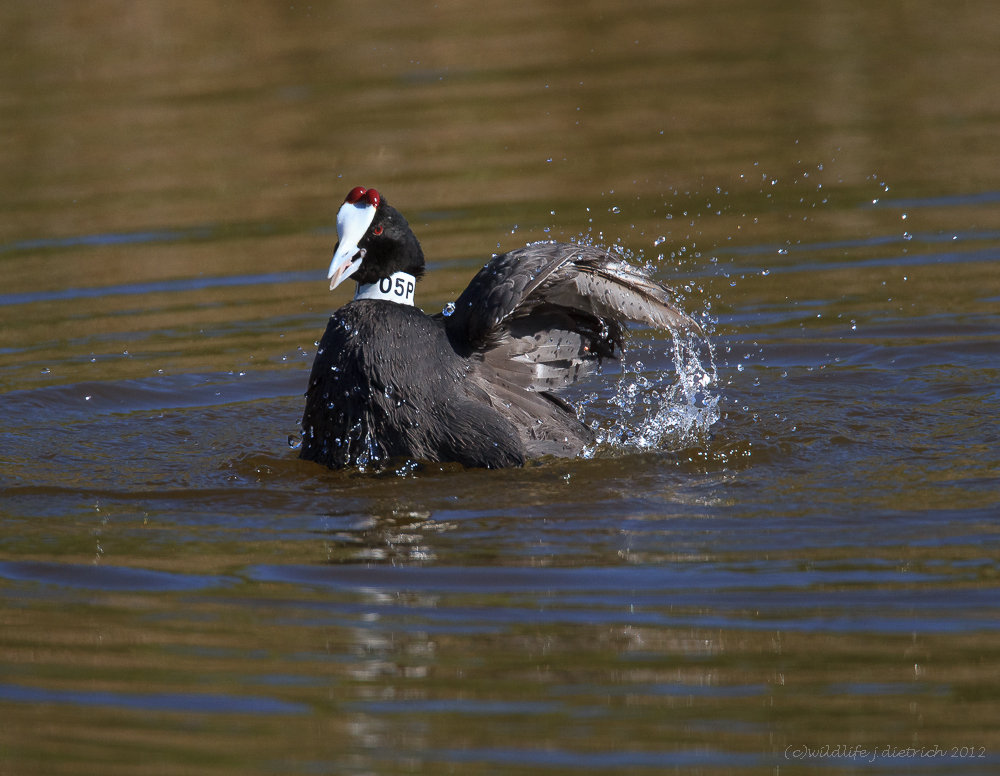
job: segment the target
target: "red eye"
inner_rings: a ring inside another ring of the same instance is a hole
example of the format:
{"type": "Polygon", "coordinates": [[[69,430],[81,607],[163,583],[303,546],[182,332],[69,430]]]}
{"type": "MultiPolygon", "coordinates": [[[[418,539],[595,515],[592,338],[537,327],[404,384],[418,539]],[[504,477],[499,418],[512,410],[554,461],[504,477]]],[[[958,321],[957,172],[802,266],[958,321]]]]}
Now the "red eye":
{"type": "Polygon", "coordinates": [[[366,196],[366,190],[362,187],[356,187],[350,191],[345,200],[348,204],[355,204],[366,196]]]}
{"type": "Polygon", "coordinates": [[[372,233],[373,235],[378,236],[382,234],[383,232],[383,227],[380,225],[378,225],[373,228],[372,233]]]}
{"type": "Polygon", "coordinates": [[[371,205],[377,208],[380,205],[381,197],[378,192],[374,189],[369,189],[364,195],[367,202],[371,205]]]}

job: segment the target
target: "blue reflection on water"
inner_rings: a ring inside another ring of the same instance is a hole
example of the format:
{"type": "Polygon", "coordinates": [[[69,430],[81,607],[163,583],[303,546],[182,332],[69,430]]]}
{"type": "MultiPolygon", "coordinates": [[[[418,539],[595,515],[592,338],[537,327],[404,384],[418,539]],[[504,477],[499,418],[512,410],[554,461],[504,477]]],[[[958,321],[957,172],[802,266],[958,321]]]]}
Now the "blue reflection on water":
{"type": "Polygon", "coordinates": [[[190,575],[110,565],[90,565],[26,561],[0,562],[0,578],[24,582],[37,582],[67,587],[106,590],[157,592],[170,591],[188,591],[227,586],[236,581],[225,577],[190,575]]]}
{"type": "Polygon", "coordinates": [[[143,694],[100,691],[95,692],[64,690],[50,690],[14,684],[0,684],[0,701],[20,703],[43,703],[91,706],[105,706],[146,711],[221,714],[253,714],[258,715],[311,713],[311,708],[303,704],[291,703],[266,697],[213,695],[196,693],[159,693],[143,694]]]}

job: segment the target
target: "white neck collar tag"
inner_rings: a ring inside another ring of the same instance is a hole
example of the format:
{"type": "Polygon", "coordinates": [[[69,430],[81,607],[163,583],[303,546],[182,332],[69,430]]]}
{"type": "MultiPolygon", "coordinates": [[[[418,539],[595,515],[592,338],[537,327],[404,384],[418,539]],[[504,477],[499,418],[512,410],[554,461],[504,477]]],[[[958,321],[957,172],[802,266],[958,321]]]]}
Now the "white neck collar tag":
{"type": "Polygon", "coordinates": [[[391,277],[382,279],[374,283],[368,284],[358,284],[354,299],[377,299],[389,301],[400,304],[413,306],[416,277],[404,272],[396,272],[391,277]]]}

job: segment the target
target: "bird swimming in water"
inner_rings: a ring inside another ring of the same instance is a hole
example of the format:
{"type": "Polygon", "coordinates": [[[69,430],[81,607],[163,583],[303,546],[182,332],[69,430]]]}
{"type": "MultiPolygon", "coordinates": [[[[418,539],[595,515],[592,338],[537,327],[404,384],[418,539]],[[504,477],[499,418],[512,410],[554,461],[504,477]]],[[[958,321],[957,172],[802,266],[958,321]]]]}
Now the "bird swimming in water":
{"type": "Polygon", "coordinates": [[[621,351],[628,321],[656,327],[700,332],[700,326],[673,306],[669,290],[644,272],[602,249],[581,244],[537,243],[494,257],[481,269],[458,299],[441,313],[429,317],[413,304],[414,290],[425,269],[423,250],[404,217],[374,189],[355,188],[348,194],[337,215],[338,243],[328,272],[331,290],[350,277],[358,283],[355,298],[332,314],[313,363],[302,424],[301,457],[336,469],[398,457],[490,468],[521,466],[528,459],[549,455],[572,458],[594,441],[594,433],[578,419],[574,407],[557,395],[560,389],[595,371],[602,359],[614,359],[621,351]]]}

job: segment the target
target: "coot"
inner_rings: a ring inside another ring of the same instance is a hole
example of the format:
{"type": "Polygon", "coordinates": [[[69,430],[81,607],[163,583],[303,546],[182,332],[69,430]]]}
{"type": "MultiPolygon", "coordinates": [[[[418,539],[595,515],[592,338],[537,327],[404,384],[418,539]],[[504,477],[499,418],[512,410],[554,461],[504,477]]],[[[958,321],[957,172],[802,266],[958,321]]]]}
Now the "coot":
{"type": "Polygon", "coordinates": [[[478,273],[458,299],[443,312],[429,317],[414,305],[414,291],[425,265],[422,249],[404,217],[374,189],[355,188],[348,194],[337,215],[338,242],[329,271],[331,289],[351,277],[358,284],[354,299],[332,314],[316,355],[306,396],[300,457],[336,468],[400,457],[492,468],[519,466],[527,459],[548,455],[572,457],[593,441],[593,432],[578,420],[573,407],[557,395],[559,390],[595,370],[602,359],[613,359],[620,353],[628,321],[662,328],[699,330],[695,322],[672,306],[670,291],[641,270],[595,246],[540,242],[494,257],[478,273]]]}

